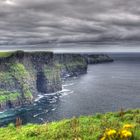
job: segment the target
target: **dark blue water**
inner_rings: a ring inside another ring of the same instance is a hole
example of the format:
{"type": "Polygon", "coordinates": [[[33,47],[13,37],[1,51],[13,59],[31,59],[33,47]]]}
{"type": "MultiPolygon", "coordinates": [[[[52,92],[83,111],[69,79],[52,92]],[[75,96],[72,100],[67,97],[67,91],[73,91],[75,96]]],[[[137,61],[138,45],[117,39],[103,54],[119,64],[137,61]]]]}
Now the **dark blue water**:
{"type": "Polygon", "coordinates": [[[36,100],[33,106],[27,107],[23,109],[20,113],[18,111],[16,116],[11,116],[4,119],[0,120],[8,123],[14,121],[17,116],[21,117],[24,123],[42,123],[46,121],[61,120],[59,119],[74,117],[72,116],[89,115],[94,114],[98,112],[102,113],[110,111],[117,111],[121,108],[127,109],[130,108],[140,108],[140,61],[138,60],[132,61],[114,61],[113,63],[109,63],[93,65],[89,65],[87,74],[77,77],[67,79],[63,84],[63,91],[55,93],[51,95],[39,96],[40,100],[36,100]]]}

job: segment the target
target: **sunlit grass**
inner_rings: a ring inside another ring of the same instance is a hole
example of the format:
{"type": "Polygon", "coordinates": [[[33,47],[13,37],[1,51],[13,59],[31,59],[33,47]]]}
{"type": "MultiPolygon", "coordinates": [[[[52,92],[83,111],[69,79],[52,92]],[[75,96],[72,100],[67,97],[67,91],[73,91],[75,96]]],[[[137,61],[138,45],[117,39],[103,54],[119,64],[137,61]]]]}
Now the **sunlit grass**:
{"type": "Polygon", "coordinates": [[[82,116],[79,118],[74,118],[57,122],[48,123],[40,125],[34,124],[29,124],[24,126],[16,127],[12,124],[5,128],[1,128],[0,131],[0,140],[139,140],[140,136],[140,110],[134,110],[122,111],[121,109],[121,112],[112,113],[108,113],[103,115],[101,114],[97,114],[93,116],[82,116]]]}
{"type": "Polygon", "coordinates": [[[0,52],[0,58],[5,58],[10,56],[14,53],[12,52],[0,52]]]}

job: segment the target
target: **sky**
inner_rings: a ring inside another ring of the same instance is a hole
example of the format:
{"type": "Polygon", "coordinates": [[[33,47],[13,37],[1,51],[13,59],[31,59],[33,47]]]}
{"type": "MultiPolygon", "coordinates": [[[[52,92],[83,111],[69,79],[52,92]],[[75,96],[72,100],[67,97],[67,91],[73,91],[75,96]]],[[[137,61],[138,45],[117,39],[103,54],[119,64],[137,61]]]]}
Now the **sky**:
{"type": "MultiPolygon", "coordinates": [[[[64,43],[99,42],[140,42],[140,0],[0,0],[0,49],[2,45],[19,45],[28,44],[26,45],[41,44],[55,43],[57,44],[64,43]]],[[[136,46],[130,49],[140,50],[139,45],[136,46]]],[[[121,47],[125,50],[128,47],[121,47]]]]}

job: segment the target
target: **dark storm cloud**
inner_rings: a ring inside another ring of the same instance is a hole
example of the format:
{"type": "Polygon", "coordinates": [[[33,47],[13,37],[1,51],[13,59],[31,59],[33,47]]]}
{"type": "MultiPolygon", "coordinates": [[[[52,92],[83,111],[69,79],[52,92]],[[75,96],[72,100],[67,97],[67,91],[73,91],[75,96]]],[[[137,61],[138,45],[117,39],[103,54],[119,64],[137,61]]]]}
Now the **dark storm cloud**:
{"type": "Polygon", "coordinates": [[[139,6],[140,4],[140,0],[78,0],[0,0],[0,44],[24,44],[56,42],[70,42],[103,41],[109,41],[136,40],[140,40],[140,10],[139,6]]]}

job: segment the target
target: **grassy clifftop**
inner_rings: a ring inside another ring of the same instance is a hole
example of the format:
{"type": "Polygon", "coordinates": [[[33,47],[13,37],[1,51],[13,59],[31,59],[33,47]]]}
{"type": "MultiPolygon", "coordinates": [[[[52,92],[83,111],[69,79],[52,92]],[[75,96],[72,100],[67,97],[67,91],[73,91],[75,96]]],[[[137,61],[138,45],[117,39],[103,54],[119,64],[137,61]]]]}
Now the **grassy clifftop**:
{"type": "Polygon", "coordinates": [[[12,124],[5,128],[0,128],[0,140],[139,140],[140,138],[140,110],[131,110],[125,111],[121,110],[120,112],[103,114],[97,114],[94,116],[85,116],[78,118],[74,118],[67,120],[63,120],[59,122],[54,122],[47,124],[37,125],[29,124],[25,126],[19,126],[18,124],[16,128],[13,124],[12,126],[12,124]]]}
{"type": "Polygon", "coordinates": [[[12,52],[0,52],[0,58],[5,58],[10,56],[14,53],[12,52]]]}

